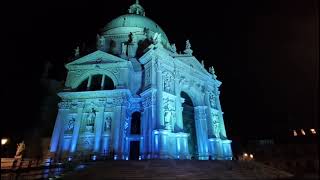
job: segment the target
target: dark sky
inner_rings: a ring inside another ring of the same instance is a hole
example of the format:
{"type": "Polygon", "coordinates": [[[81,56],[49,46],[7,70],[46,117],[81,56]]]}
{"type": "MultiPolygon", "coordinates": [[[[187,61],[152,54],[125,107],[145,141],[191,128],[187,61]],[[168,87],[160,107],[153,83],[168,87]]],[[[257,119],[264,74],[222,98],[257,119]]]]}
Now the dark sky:
{"type": "MultiPolygon", "coordinates": [[[[200,60],[204,60],[206,66],[214,66],[219,79],[223,83],[221,87],[221,102],[228,134],[232,137],[260,137],[273,135],[297,127],[312,127],[317,125],[318,103],[319,37],[318,33],[319,27],[318,2],[314,0],[282,0],[240,1],[236,0],[226,1],[183,1],[155,0],[151,1],[140,0],[141,5],[146,9],[146,16],[152,19],[160,25],[167,35],[171,43],[176,43],[178,50],[184,50],[185,39],[190,39],[195,56],[200,60]]],[[[39,124],[39,105],[43,99],[40,84],[40,78],[45,60],[51,60],[54,66],[50,77],[60,80],[64,80],[66,72],[63,66],[68,60],[76,46],[85,43],[87,47],[94,46],[95,37],[100,28],[114,18],[125,13],[134,0],[110,1],[69,1],[61,2],[53,1],[32,2],[28,1],[15,4],[8,4],[6,10],[4,31],[5,53],[2,59],[2,68],[6,67],[2,72],[2,84],[3,106],[1,132],[8,137],[17,132],[28,132],[39,124]]]]}

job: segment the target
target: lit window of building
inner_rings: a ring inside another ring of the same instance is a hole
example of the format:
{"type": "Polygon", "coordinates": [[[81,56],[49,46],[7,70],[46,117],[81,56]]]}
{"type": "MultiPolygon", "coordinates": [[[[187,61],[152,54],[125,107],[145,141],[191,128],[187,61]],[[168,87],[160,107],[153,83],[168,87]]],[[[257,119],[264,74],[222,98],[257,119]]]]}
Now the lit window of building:
{"type": "Polygon", "coordinates": [[[310,130],[312,134],[316,134],[316,130],[314,129],[310,129],[310,130]]]}

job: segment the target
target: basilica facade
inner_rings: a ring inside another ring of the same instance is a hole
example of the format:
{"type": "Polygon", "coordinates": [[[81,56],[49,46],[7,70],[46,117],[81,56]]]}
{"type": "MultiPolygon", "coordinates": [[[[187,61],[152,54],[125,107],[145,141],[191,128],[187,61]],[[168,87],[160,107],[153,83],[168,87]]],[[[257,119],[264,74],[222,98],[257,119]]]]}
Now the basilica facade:
{"type": "Polygon", "coordinates": [[[50,151],[55,157],[72,158],[90,154],[97,158],[105,156],[123,160],[134,159],[198,159],[202,160],[213,159],[232,159],[231,140],[228,140],[224,124],[223,115],[219,99],[221,81],[217,80],[213,67],[209,67],[209,73],[204,66],[204,61],[200,62],[193,56],[190,41],[186,41],[185,51],[178,53],[174,44],[170,44],[165,32],[153,21],[145,16],[145,12],[142,6],[137,2],[129,7],[128,14],[117,17],[107,24],[97,36],[97,51],[82,56],[79,48],[75,49],[75,60],[65,65],[68,72],[64,90],[58,94],[61,100],[51,140],[50,151]]]}

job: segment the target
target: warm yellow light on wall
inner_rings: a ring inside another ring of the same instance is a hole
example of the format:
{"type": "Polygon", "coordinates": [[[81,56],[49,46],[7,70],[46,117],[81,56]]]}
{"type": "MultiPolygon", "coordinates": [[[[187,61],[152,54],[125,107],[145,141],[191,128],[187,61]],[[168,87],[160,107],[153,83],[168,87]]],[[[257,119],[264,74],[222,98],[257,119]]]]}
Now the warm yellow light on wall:
{"type": "Polygon", "coordinates": [[[247,157],[249,155],[246,153],[244,153],[243,156],[247,157]]]}
{"type": "Polygon", "coordinates": [[[250,154],[250,158],[253,159],[253,154],[250,154]]]}
{"type": "Polygon", "coordinates": [[[301,130],[302,135],[306,135],[305,131],[302,129],[301,130]]]}

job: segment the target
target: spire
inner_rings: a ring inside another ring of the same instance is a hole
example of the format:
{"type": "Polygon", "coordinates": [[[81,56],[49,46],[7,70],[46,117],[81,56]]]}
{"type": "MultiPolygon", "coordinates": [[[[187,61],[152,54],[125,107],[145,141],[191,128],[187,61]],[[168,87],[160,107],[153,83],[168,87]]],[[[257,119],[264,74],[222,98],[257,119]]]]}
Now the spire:
{"type": "Polygon", "coordinates": [[[128,10],[129,13],[132,14],[136,14],[140,15],[145,16],[145,12],[143,7],[139,4],[139,0],[136,0],[135,4],[132,4],[128,10]]]}

